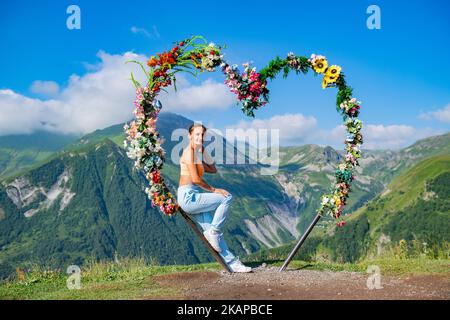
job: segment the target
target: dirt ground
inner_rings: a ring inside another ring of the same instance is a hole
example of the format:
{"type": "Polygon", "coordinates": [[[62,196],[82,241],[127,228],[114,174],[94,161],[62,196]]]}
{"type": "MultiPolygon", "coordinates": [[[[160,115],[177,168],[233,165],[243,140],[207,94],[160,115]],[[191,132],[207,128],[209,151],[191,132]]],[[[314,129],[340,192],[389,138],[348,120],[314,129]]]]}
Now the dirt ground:
{"type": "Polygon", "coordinates": [[[174,299],[191,299],[199,300],[206,299],[244,300],[248,299],[267,300],[265,299],[302,300],[306,299],[313,300],[335,300],[358,299],[370,300],[375,299],[399,299],[403,300],[416,299],[437,299],[450,300],[450,275],[416,275],[397,277],[387,277],[381,276],[381,289],[369,289],[367,285],[368,275],[352,272],[340,272],[288,269],[284,272],[278,272],[278,268],[272,267],[260,266],[251,273],[241,274],[236,273],[230,274],[223,271],[188,272],[157,276],[152,279],[160,285],[180,289],[180,294],[174,299]]]}

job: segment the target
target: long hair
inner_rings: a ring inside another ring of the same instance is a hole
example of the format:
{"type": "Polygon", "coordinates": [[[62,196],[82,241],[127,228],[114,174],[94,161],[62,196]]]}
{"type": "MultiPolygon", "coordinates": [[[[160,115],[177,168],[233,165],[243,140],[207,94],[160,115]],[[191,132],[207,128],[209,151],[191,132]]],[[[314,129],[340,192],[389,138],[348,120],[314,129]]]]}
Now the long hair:
{"type": "Polygon", "coordinates": [[[203,137],[207,129],[203,124],[199,123],[193,123],[189,128],[189,134],[191,134],[195,127],[200,127],[200,125],[203,129],[203,131],[202,135],[203,137]]]}

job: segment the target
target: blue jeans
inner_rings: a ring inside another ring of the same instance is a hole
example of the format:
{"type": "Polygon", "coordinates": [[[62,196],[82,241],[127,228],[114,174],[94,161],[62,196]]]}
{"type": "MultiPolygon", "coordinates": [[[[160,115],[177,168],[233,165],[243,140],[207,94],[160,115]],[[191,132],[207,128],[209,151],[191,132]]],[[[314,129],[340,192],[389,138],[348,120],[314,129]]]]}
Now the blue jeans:
{"type": "MultiPolygon", "coordinates": [[[[232,195],[225,196],[219,193],[201,192],[204,189],[194,184],[188,184],[179,187],[178,190],[177,200],[179,205],[186,213],[190,214],[201,227],[205,231],[211,228],[219,232],[220,232],[228,214],[231,205],[232,195]]],[[[237,258],[231,253],[222,235],[219,243],[221,250],[220,255],[228,265],[237,258]]]]}

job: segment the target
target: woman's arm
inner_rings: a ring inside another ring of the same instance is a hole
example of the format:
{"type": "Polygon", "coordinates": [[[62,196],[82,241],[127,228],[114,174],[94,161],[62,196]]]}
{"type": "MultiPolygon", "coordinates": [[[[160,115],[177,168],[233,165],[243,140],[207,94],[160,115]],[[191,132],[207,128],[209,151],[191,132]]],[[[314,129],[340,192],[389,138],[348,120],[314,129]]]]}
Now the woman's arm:
{"type": "Polygon", "coordinates": [[[202,162],[205,169],[205,172],[212,173],[217,173],[217,169],[213,160],[212,160],[207,152],[206,153],[203,146],[202,148],[203,158],[202,162]]]}

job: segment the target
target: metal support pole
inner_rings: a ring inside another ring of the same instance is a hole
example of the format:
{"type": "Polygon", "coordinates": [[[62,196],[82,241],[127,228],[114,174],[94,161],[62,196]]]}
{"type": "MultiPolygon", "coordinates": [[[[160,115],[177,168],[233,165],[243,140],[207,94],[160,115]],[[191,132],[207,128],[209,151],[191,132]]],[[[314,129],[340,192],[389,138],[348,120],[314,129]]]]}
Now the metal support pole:
{"type": "Polygon", "coordinates": [[[312,230],[321,217],[321,215],[317,214],[314,219],[309,226],[298,242],[285,261],[283,265],[280,269],[279,272],[280,272],[284,271],[303,243],[305,241],[309,234],[312,230]]]}
{"type": "Polygon", "coordinates": [[[180,208],[179,207],[179,211],[188,224],[193,230],[196,234],[203,242],[207,247],[217,261],[227,272],[231,273],[231,271],[229,267],[217,251],[215,250],[204,236],[203,234],[199,229],[197,225],[192,219],[185,211],[180,208]]]}

